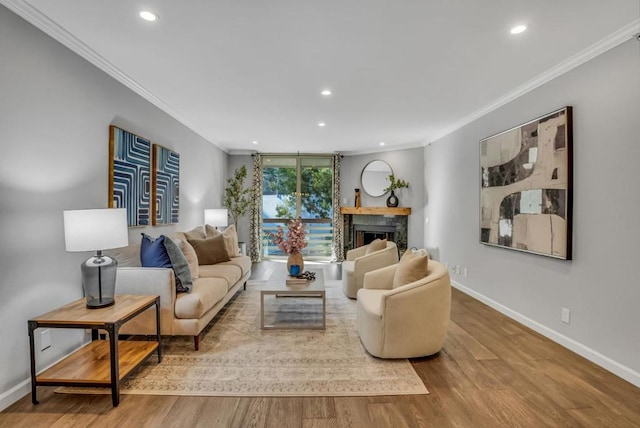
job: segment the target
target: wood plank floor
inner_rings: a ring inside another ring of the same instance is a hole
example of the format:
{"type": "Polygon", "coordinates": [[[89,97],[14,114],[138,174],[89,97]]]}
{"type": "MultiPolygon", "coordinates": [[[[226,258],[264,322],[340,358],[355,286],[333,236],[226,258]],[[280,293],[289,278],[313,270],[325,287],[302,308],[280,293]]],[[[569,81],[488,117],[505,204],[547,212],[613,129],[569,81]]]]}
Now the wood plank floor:
{"type": "MultiPolygon", "coordinates": [[[[119,407],[112,408],[110,395],[92,396],[53,393],[53,387],[38,387],[40,405],[33,406],[28,395],[0,413],[0,427],[200,427],[488,427],[640,427],[640,389],[615,376],[457,290],[453,290],[451,325],[443,351],[436,356],[412,360],[412,364],[430,392],[424,396],[351,397],[191,397],[122,395],[119,407]]],[[[255,266],[253,279],[264,279],[274,270],[276,263],[264,262],[255,266]]],[[[340,279],[340,265],[325,265],[325,279],[340,279]]]]}

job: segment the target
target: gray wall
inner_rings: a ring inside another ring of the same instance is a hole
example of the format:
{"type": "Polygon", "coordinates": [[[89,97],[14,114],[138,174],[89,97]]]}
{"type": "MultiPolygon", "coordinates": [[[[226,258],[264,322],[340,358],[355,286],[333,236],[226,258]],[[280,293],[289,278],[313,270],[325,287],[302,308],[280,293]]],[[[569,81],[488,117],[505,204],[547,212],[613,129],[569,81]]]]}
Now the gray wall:
{"type": "Polygon", "coordinates": [[[341,162],[341,182],[342,206],[354,206],[355,194],[354,188],[361,188],[361,207],[386,207],[386,200],[389,194],[379,197],[372,197],[366,194],[362,189],[360,178],[363,169],[371,160],[382,160],[387,162],[391,167],[396,178],[408,181],[411,186],[407,189],[401,189],[395,192],[399,200],[399,206],[411,208],[412,212],[408,220],[408,248],[415,247],[421,248],[425,246],[423,240],[424,230],[424,210],[426,198],[424,179],[424,148],[391,151],[362,155],[344,156],[341,162]]]}
{"type": "Polygon", "coordinates": [[[427,147],[425,151],[425,174],[429,198],[425,215],[430,218],[424,234],[427,246],[439,249],[440,260],[468,268],[468,277],[452,273],[453,280],[470,293],[636,383],[640,384],[640,312],[638,308],[640,293],[635,265],[638,261],[640,234],[638,223],[640,170],[638,162],[640,158],[640,45],[636,40],[630,40],[427,147]],[[573,106],[574,130],[574,194],[573,261],[563,261],[479,244],[479,140],[557,109],[567,105],[573,106]],[[560,316],[562,307],[571,309],[571,324],[562,324],[560,316]]]}
{"type": "MultiPolygon", "coordinates": [[[[66,253],[64,247],[62,211],[66,209],[106,208],[108,201],[108,126],[114,124],[174,150],[181,154],[181,173],[180,224],[171,226],[130,229],[130,243],[139,240],[141,231],[155,236],[178,229],[186,229],[203,223],[203,208],[220,205],[227,168],[227,155],[113,79],[0,5],[0,142],[2,149],[0,176],[0,234],[3,238],[0,255],[0,409],[25,393],[29,374],[29,350],[26,320],[82,296],[79,265],[90,253],[66,253]]],[[[37,354],[39,369],[46,367],[85,340],[84,332],[59,330],[52,330],[52,347],[37,354]]]]}

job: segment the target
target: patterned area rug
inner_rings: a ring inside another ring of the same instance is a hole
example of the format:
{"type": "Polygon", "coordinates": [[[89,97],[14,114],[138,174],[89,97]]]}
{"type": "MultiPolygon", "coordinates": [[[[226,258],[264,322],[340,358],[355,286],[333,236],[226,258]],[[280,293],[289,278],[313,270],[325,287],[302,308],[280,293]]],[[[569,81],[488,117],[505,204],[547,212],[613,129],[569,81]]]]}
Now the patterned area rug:
{"type": "MultiPolygon", "coordinates": [[[[260,330],[260,290],[266,283],[262,281],[249,281],[246,290],[239,293],[218,315],[201,336],[200,351],[194,351],[192,337],[163,338],[163,361],[159,365],[153,356],[121,384],[121,394],[227,396],[353,396],[429,394],[408,360],[383,360],[372,357],[362,347],[356,329],[356,303],[343,295],[340,281],[326,281],[327,297],[327,330],[260,330]]],[[[321,323],[321,298],[267,297],[265,301],[266,322],[285,324],[321,323]]],[[[79,388],[58,388],[59,392],[87,393],[79,388]]],[[[96,393],[109,393],[109,389],[101,389],[96,393]]]]}

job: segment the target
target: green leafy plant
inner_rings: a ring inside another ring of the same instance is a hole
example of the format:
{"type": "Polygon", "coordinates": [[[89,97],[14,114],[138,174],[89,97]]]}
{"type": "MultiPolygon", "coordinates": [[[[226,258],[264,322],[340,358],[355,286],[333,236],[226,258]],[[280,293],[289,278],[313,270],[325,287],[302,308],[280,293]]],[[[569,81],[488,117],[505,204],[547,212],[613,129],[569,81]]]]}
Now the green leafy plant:
{"type": "Polygon", "coordinates": [[[247,169],[245,165],[235,169],[233,177],[226,179],[227,185],[225,191],[224,204],[227,208],[233,220],[236,230],[238,230],[238,219],[244,215],[245,215],[251,204],[253,191],[249,188],[244,187],[244,182],[247,176],[247,169]]]}
{"type": "Polygon", "coordinates": [[[409,184],[407,181],[400,179],[396,179],[394,175],[392,174],[390,175],[389,175],[387,179],[389,180],[389,186],[384,189],[384,193],[391,191],[403,188],[409,188],[409,184]]]}

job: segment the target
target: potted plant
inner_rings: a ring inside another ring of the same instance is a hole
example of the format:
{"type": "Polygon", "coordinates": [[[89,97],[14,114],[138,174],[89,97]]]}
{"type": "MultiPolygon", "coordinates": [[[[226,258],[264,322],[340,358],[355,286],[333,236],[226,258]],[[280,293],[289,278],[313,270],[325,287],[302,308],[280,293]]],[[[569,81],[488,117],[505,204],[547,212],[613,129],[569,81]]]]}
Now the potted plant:
{"type": "Polygon", "coordinates": [[[405,188],[409,188],[409,183],[404,180],[395,178],[394,174],[390,174],[387,179],[390,183],[388,187],[384,189],[384,192],[391,192],[389,197],[387,199],[386,203],[388,207],[397,207],[399,203],[398,199],[395,195],[394,190],[399,189],[405,188]]]}
{"type": "Polygon", "coordinates": [[[225,189],[224,206],[228,209],[237,232],[238,228],[238,219],[244,215],[245,215],[251,204],[252,198],[252,192],[250,188],[244,188],[244,181],[247,176],[247,169],[245,165],[235,169],[233,177],[226,179],[227,185],[225,189]]]}

